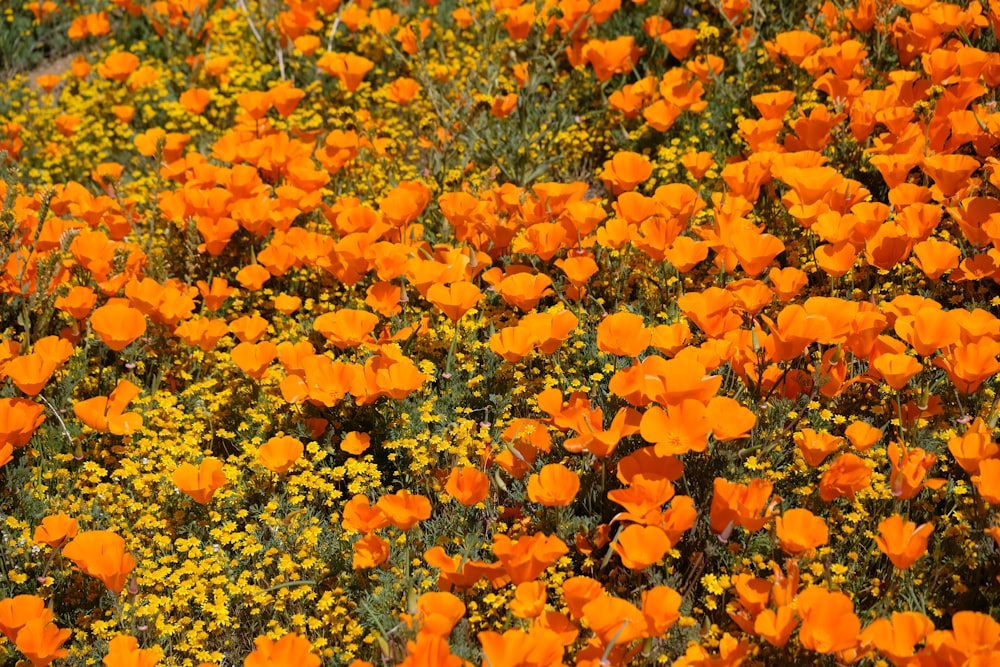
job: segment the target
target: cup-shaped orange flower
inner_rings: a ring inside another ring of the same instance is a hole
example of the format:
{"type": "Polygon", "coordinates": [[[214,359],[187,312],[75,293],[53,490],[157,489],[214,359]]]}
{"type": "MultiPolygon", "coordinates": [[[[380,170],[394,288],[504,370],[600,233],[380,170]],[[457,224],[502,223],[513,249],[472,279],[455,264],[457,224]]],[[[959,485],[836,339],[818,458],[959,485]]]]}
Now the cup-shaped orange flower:
{"type": "Polygon", "coordinates": [[[643,318],[639,315],[627,312],[621,312],[609,316],[603,319],[597,328],[597,346],[603,351],[621,356],[636,357],[650,346],[653,331],[645,327],[643,318]]]}
{"type": "Polygon", "coordinates": [[[879,429],[863,421],[854,421],[845,430],[845,435],[853,446],[859,451],[863,452],[867,450],[882,438],[883,432],[879,429]]]}
{"type": "Polygon", "coordinates": [[[584,618],[604,646],[614,645],[625,645],[638,638],[645,636],[648,630],[645,617],[641,611],[633,605],[625,600],[610,595],[604,594],[585,604],[582,611],[584,618]]]}
{"type": "Polygon", "coordinates": [[[290,436],[276,436],[271,438],[260,447],[257,456],[258,462],[272,472],[282,474],[288,471],[303,454],[304,446],[302,442],[290,436]]]}
{"type": "Polygon", "coordinates": [[[140,63],[139,57],[129,52],[117,52],[110,55],[101,63],[97,67],[97,71],[102,77],[119,82],[125,82],[133,71],[137,68],[140,63]]]}
{"type": "Polygon", "coordinates": [[[109,590],[117,594],[121,592],[129,575],[137,564],[136,560],[126,549],[125,540],[114,532],[99,530],[81,532],[63,548],[63,554],[72,561],[84,572],[101,580],[109,590]]]}
{"type": "Polygon", "coordinates": [[[544,465],[540,472],[530,476],[527,485],[527,492],[531,501],[547,506],[567,506],[572,502],[580,488],[580,480],[578,475],[561,463],[544,465]]]}
{"type": "Polygon", "coordinates": [[[822,518],[803,508],[797,508],[787,511],[776,519],[776,533],[781,549],[792,556],[797,555],[826,544],[829,539],[829,531],[826,523],[822,518]]]}
{"type": "Polygon", "coordinates": [[[894,441],[887,446],[887,452],[891,466],[890,485],[894,497],[905,500],[912,498],[926,485],[936,488],[942,483],[937,479],[927,480],[926,476],[936,461],[936,454],[928,453],[921,448],[908,448],[894,441]]]}
{"type": "Polygon", "coordinates": [[[377,567],[387,561],[389,556],[389,543],[385,540],[375,534],[368,534],[355,542],[353,548],[352,569],[369,569],[377,567]]]}
{"type": "Polygon", "coordinates": [[[908,612],[893,612],[891,618],[878,618],[861,632],[861,641],[872,645],[895,665],[910,664],[916,655],[915,646],[935,630],[933,622],[924,613],[912,611],[908,612]]]}
{"type": "Polygon", "coordinates": [[[820,479],[820,496],[824,501],[829,502],[844,495],[853,501],[855,493],[869,486],[872,472],[863,459],[852,453],[845,453],[838,457],[820,479]]]}
{"type": "Polygon", "coordinates": [[[109,651],[102,661],[105,667],[153,667],[160,661],[160,655],[156,650],[139,648],[138,638],[128,635],[118,635],[109,642],[109,651]]]}
{"type": "Polygon", "coordinates": [[[55,548],[60,546],[77,535],[79,527],[77,520],[65,514],[60,513],[55,515],[47,516],[42,519],[41,525],[37,526],[33,535],[33,540],[38,543],[45,544],[55,548]]]}
{"type": "Polygon", "coordinates": [[[822,464],[826,457],[840,446],[842,438],[834,436],[826,432],[818,432],[810,428],[794,433],[793,440],[809,466],[816,467],[822,464]]]}
{"type": "Polygon", "coordinates": [[[0,601],[0,630],[11,642],[15,641],[17,635],[20,630],[28,621],[42,617],[51,620],[53,614],[45,606],[45,602],[42,598],[32,595],[19,595],[12,598],[6,598],[0,601]]]}
{"type": "Polygon", "coordinates": [[[403,489],[394,494],[386,495],[379,498],[377,505],[388,518],[393,525],[402,530],[408,530],[421,521],[430,518],[432,509],[430,501],[425,496],[410,493],[403,489]]]}
{"type": "Polygon", "coordinates": [[[637,153],[626,151],[622,151],[615,154],[613,158],[605,163],[601,179],[616,195],[632,190],[651,176],[653,168],[652,163],[645,157],[637,153]]]}
{"type": "MultiPolygon", "coordinates": [[[[477,636],[482,647],[485,665],[492,667],[543,667],[560,664],[564,653],[564,647],[558,634],[553,630],[542,627],[535,627],[529,631],[514,629],[508,630],[502,635],[493,631],[480,632],[477,636]]],[[[427,662],[428,667],[432,664],[442,664],[427,662]]]]}
{"type": "Polygon", "coordinates": [[[107,303],[91,312],[90,323],[91,327],[108,347],[117,352],[122,350],[145,333],[146,329],[146,320],[141,311],[121,302],[107,303]]]}
{"type": "Polygon", "coordinates": [[[0,446],[22,447],[28,443],[35,430],[45,419],[44,406],[28,399],[18,398],[5,398],[0,400],[0,446]]]}
{"type": "Polygon", "coordinates": [[[3,371],[21,391],[30,396],[37,396],[45,386],[57,366],[55,362],[36,352],[19,356],[10,361],[3,367],[3,371]]]}
{"type": "Polygon", "coordinates": [[[986,425],[981,418],[976,418],[964,434],[950,438],[948,444],[948,449],[963,470],[970,474],[974,474],[978,472],[982,462],[988,459],[995,458],[1000,451],[1000,446],[992,440],[991,430],[986,425]]]}
{"type": "Polygon", "coordinates": [[[830,592],[823,588],[813,586],[802,591],[797,597],[797,611],[802,620],[802,625],[799,632],[799,640],[806,648],[820,653],[827,654],[850,649],[857,645],[861,628],[860,621],[854,612],[854,607],[849,597],[841,592],[830,592]]]}
{"type": "Polygon", "coordinates": [[[456,281],[447,286],[440,284],[432,285],[427,292],[427,299],[444,312],[446,316],[453,321],[458,321],[466,312],[477,304],[482,294],[481,290],[473,283],[466,281],[456,281]]]}
{"type": "Polygon", "coordinates": [[[515,585],[534,580],[547,568],[568,552],[568,548],[564,542],[557,537],[540,534],[522,537],[514,543],[508,536],[497,533],[494,537],[493,552],[515,585]]]}
{"type": "Polygon", "coordinates": [[[770,481],[758,478],[754,479],[747,485],[737,484],[717,476],[714,481],[714,490],[710,512],[710,523],[712,531],[726,536],[736,526],[741,526],[750,531],[760,530],[770,518],[770,508],[773,485],[770,481]]]}
{"type": "Polygon", "coordinates": [[[34,667],[43,667],[58,659],[65,658],[68,654],[68,650],[61,648],[71,635],[71,630],[67,628],[61,629],[52,622],[51,618],[43,615],[27,621],[17,634],[15,641],[15,645],[30,661],[34,667]]]}
{"type": "Polygon", "coordinates": [[[324,336],[331,343],[339,349],[346,349],[356,347],[367,342],[374,342],[371,333],[378,324],[379,320],[378,316],[370,312],[351,309],[342,309],[335,312],[323,314],[314,321],[313,328],[324,336]]]}
{"type": "Polygon", "coordinates": [[[445,487],[446,492],[461,504],[467,507],[475,505],[483,501],[489,493],[490,485],[488,476],[477,468],[470,466],[463,466],[452,469],[445,487]]]}
{"type": "Polygon", "coordinates": [[[384,528],[390,524],[389,519],[378,505],[371,506],[369,498],[362,494],[358,494],[344,504],[342,520],[341,524],[345,529],[365,533],[370,533],[380,528],[384,528]]]}
{"type": "Polygon", "coordinates": [[[202,504],[208,504],[219,489],[226,484],[227,480],[220,460],[214,457],[205,457],[197,468],[192,463],[183,463],[175,470],[172,476],[173,482],[181,491],[189,496],[196,502],[202,504]]]}
{"type": "Polygon", "coordinates": [[[100,396],[85,400],[74,404],[74,414],[85,424],[98,431],[105,433],[109,432],[118,435],[127,435],[142,427],[143,423],[142,417],[137,412],[125,412],[127,405],[141,393],[141,389],[132,382],[122,379],[108,397],[100,396]]]}
{"type": "Polygon", "coordinates": [[[417,601],[417,624],[421,633],[428,633],[443,637],[447,637],[464,615],[467,608],[460,598],[448,592],[433,591],[422,594],[417,601]]]}
{"type": "Polygon", "coordinates": [[[644,526],[637,524],[632,524],[623,529],[612,546],[626,567],[636,571],[641,570],[660,561],[673,545],[664,530],[657,526],[644,526]]]}
{"type": "Polygon", "coordinates": [[[1000,504],[1000,459],[986,459],[980,464],[978,474],[973,476],[972,480],[983,499],[992,504],[996,505],[1000,504]]]}
{"type": "Polygon", "coordinates": [[[872,366],[892,388],[898,391],[904,388],[912,377],[922,370],[922,366],[918,360],[911,356],[904,354],[885,353],[879,355],[871,362],[872,366]]]}
{"type": "Polygon", "coordinates": [[[244,667],[288,667],[292,665],[296,667],[319,667],[321,661],[319,657],[312,652],[312,645],[306,638],[290,633],[275,641],[265,636],[259,636],[254,641],[256,649],[246,657],[244,663],[244,667]]]}
{"type": "Polygon", "coordinates": [[[233,348],[230,354],[232,361],[249,376],[255,379],[262,379],[267,372],[269,365],[278,356],[277,346],[269,341],[262,341],[258,343],[243,342],[233,348]]]}
{"type": "Polygon", "coordinates": [[[879,534],[875,538],[878,548],[887,555],[895,567],[899,569],[908,569],[922,556],[926,553],[928,545],[928,539],[934,528],[933,523],[926,523],[919,526],[897,514],[893,514],[879,523],[879,534]]]}

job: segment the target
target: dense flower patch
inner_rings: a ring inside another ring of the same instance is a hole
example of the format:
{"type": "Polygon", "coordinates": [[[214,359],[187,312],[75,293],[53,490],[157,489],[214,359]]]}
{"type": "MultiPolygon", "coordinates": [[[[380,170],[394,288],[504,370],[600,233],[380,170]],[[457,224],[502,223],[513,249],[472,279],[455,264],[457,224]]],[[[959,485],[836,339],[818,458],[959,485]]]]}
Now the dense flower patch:
{"type": "Polygon", "coordinates": [[[835,664],[986,665],[1000,662],[1000,318],[1000,2],[822,2],[563,0],[430,1],[246,0],[54,1],[13,3],[0,44],[8,68],[20,41],[57,33],[78,51],[68,72],[7,78],[0,93],[0,475],[0,646],[5,664],[458,666],[835,664]]]}

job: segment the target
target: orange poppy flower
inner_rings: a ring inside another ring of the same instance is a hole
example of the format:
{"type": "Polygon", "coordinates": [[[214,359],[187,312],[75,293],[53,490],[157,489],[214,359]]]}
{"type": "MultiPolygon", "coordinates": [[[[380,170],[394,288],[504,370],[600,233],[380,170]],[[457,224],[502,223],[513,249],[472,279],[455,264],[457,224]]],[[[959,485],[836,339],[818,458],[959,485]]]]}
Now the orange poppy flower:
{"type": "Polygon", "coordinates": [[[146,330],[146,321],[142,312],[119,301],[115,301],[100,307],[93,311],[90,318],[91,328],[96,331],[103,342],[114,351],[119,352],[141,336],[146,330]]]}
{"type": "Polygon", "coordinates": [[[21,391],[30,396],[36,396],[41,392],[51,375],[58,365],[53,361],[44,357],[36,352],[28,354],[19,356],[10,361],[4,366],[3,371],[21,391]]]}
{"type": "Polygon", "coordinates": [[[944,369],[952,383],[959,392],[967,395],[977,391],[984,381],[1000,372],[1000,362],[996,359],[1000,351],[1000,344],[991,338],[967,344],[960,343],[943,350],[941,355],[933,359],[934,365],[944,369]]]}
{"type": "Polygon", "coordinates": [[[176,487],[200,504],[209,504],[218,489],[225,485],[228,481],[222,468],[222,462],[214,457],[205,457],[197,468],[192,463],[183,463],[173,472],[172,479],[176,487]]]}
{"type": "Polygon", "coordinates": [[[302,442],[290,436],[276,436],[271,438],[260,447],[257,454],[257,459],[259,463],[272,472],[280,474],[287,472],[304,453],[304,446],[302,442]]]}
{"type": "Polygon", "coordinates": [[[137,564],[135,558],[127,552],[124,539],[110,531],[99,530],[81,532],[63,548],[63,554],[72,561],[84,572],[101,580],[111,592],[120,594],[129,575],[137,564]]]}
{"type": "Polygon", "coordinates": [[[52,612],[45,607],[45,602],[42,598],[32,595],[19,595],[14,597],[0,600],[0,629],[11,642],[15,641],[18,633],[28,621],[39,618],[47,620],[52,620],[52,612]]]}
{"type": "Polygon", "coordinates": [[[781,606],[776,609],[765,609],[754,619],[753,628],[754,633],[761,636],[772,645],[780,648],[786,645],[799,620],[790,606],[781,606]]]}
{"type": "Polygon", "coordinates": [[[758,232],[751,228],[746,228],[732,235],[730,242],[742,268],[746,274],[753,277],[759,275],[774,259],[778,255],[785,250],[785,245],[781,240],[772,235],[758,232]]]}
{"type": "Polygon", "coordinates": [[[660,561],[673,546],[672,542],[663,529],[657,526],[645,526],[637,524],[630,524],[621,531],[612,545],[613,550],[617,553],[626,567],[636,571],[641,570],[660,561]]]}
{"type": "Polygon", "coordinates": [[[524,272],[507,276],[496,285],[497,291],[505,302],[526,312],[534,308],[543,297],[552,294],[551,286],[552,280],[547,275],[524,272]]]}
{"type": "Polygon", "coordinates": [[[508,536],[497,533],[493,537],[493,552],[512,581],[517,584],[535,580],[543,571],[568,552],[568,547],[558,537],[541,534],[525,536],[514,542],[508,536]]]}
{"type": "Polygon", "coordinates": [[[624,646],[636,639],[645,636],[648,632],[645,616],[640,610],[627,601],[604,593],[583,605],[582,616],[597,636],[603,646],[608,647],[614,645],[624,646]]]}
{"type": "Polygon", "coordinates": [[[97,295],[90,287],[84,286],[74,286],[64,295],[57,298],[55,302],[55,307],[67,313],[76,320],[84,320],[96,304],[97,300],[97,295]]]}
{"type": "Polygon", "coordinates": [[[481,290],[473,283],[466,281],[456,281],[447,286],[440,284],[432,285],[427,292],[427,300],[442,310],[449,319],[456,322],[470,309],[477,304],[482,294],[481,290]]]}
{"type": "Polygon", "coordinates": [[[109,651],[102,661],[105,667],[153,667],[160,661],[160,653],[152,649],[140,649],[137,638],[127,635],[118,635],[108,642],[109,651]]]}
{"type": "Polygon", "coordinates": [[[506,630],[503,635],[490,631],[479,632],[477,636],[482,648],[484,664],[493,667],[547,667],[560,664],[564,653],[564,648],[558,634],[552,630],[542,627],[535,627],[528,631],[517,629],[506,630]]]}
{"type": "Polygon", "coordinates": [[[229,331],[229,327],[223,320],[208,318],[194,318],[181,323],[175,330],[174,334],[189,345],[195,346],[205,352],[210,352],[229,331]]]}
{"type": "Polygon", "coordinates": [[[877,619],[864,629],[860,636],[861,642],[873,645],[878,651],[895,665],[903,665],[911,662],[916,655],[915,646],[935,630],[933,622],[922,612],[908,611],[910,612],[892,612],[891,619],[881,618],[877,619]]]}
{"type": "Polygon", "coordinates": [[[939,154],[923,158],[921,168],[934,182],[936,187],[945,198],[953,197],[969,185],[969,177],[981,167],[979,160],[972,156],[955,153],[945,155],[939,154]]]}
{"type": "Polygon", "coordinates": [[[852,500],[857,492],[869,486],[872,472],[863,459],[851,453],[845,453],[834,460],[830,467],[822,476],[820,482],[820,498],[828,503],[838,497],[845,496],[852,500]]]}
{"type": "Polygon", "coordinates": [[[555,264],[566,276],[571,283],[578,288],[583,287],[598,270],[599,268],[592,257],[586,255],[582,256],[572,256],[565,259],[556,259],[555,264]]]}
{"type": "Polygon", "coordinates": [[[825,654],[849,650],[857,645],[861,629],[860,621],[854,612],[854,606],[849,597],[841,592],[831,592],[817,586],[812,586],[799,593],[796,600],[796,609],[802,620],[802,625],[799,631],[799,640],[805,648],[825,654]]]}
{"type": "Polygon", "coordinates": [[[241,342],[248,343],[256,343],[267,331],[269,325],[269,321],[258,315],[254,314],[249,316],[242,316],[229,323],[229,331],[233,333],[241,342]]]}
{"type": "Polygon", "coordinates": [[[228,285],[228,283],[225,279],[216,277],[212,279],[211,285],[203,281],[198,281],[197,285],[204,302],[205,307],[214,312],[220,308],[228,297],[232,295],[236,290],[228,285]]]}
{"type": "Polygon", "coordinates": [[[845,435],[854,447],[859,451],[864,452],[880,440],[883,434],[881,430],[863,421],[854,421],[845,430],[845,435]]]}
{"type": "Polygon", "coordinates": [[[610,160],[605,163],[601,179],[616,195],[635,189],[639,184],[647,180],[652,174],[653,165],[647,158],[637,153],[626,151],[620,151],[610,160]]]}
{"type": "Polygon", "coordinates": [[[236,275],[236,280],[246,289],[250,291],[256,291],[262,288],[264,284],[271,276],[270,272],[264,267],[258,264],[254,264],[243,267],[236,275]]]}
{"type": "Polygon", "coordinates": [[[678,455],[692,451],[703,452],[707,447],[707,438],[713,427],[707,418],[705,405],[698,401],[688,399],[676,404],[668,405],[666,411],[656,405],[643,413],[640,425],[640,434],[646,441],[655,444],[657,456],[678,455]]]}
{"type": "Polygon", "coordinates": [[[268,340],[257,343],[241,342],[230,351],[230,357],[235,365],[252,378],[261,380],[267,372],[270,364],[277,356],[277,346],[268,340]]]}
{"type": "Polygon", "coordinates": [[[995,505],[1000,504],[1000,459],[994,458],[983,460],[979,465],[978,474],[973,476],[972,480],[983,499],[990,503],[995,505]]]}
{"type": "Polygon", "coordinates": [[[64,513],[44,517],[40,525],[36,527],[33,536],[33,540],[38,543],[46,544],[54,548],[58,548],[68,540],[76,536],[79,528],[77,521],[64,513]]]}
{"type": "Polygon", "coordinates": [[[907,569],[926,553],[928,539],[934,528],[933,523],[926,523],[919,526],[912,522],[905,520],[897,513],[879,522],[879,534],[875,538],[878,548],[887,555],[895,567],[899,569],[907,569]]]}
{"type": "Polygon", "coordinates": [[[890,486],[894,497],[905,500],[912,498],[926,485],[933,488],[938,488],[943,482],[942,480],[930,479],[925,480],[927,473],[936,461],[936,455],[932,453],[927,453],[921,448],[908,448],[894,441],[887,446],[887,452],[892,469],[890,477],[890,486]]]}
{"type": "Polygon", "coordinates": [[[389,554],[389,543],[377,535],[373,534],[368,534],[355,542],[353,546],[352,569],[369,569],[377,567],[383,564],[388,560],[389,554]]]}
{"type": "Polygon", "coordinates": [[[140,60],[137,55],[127,52],[115,52],[107,57],[102,63],[98,64],[97,69],[98,73],[103,77],[118,82],[123,82],[127,80],[134,70],[138,67],[140,60]]]}
{"type": "Polygon", "coordinates": [[[275,641],[265,636],[260,636],[254,639],[255,650],[244,659],[244,667],[283,667],[289,665],[296,665],[296,667],[319,667],[321,661],[319,657],[312,652],[312,645],[308,640],[293,633],[290,633],[275,641]]]}
{"type": "Polygon", "coordinates": [[[878,355],[871,362],[872,366],[892,388],[898,391],[904,388],[912,377],[921,371],[923,367],[919,361],[913,357],[905,354],[886,353],[878,355]]]}
{"type": "Polygon", "coordinates": [[[581,63],[588,62],[593,66],[595,74],[600,82],[605,82],[615,74],[631,71],[638,57],[632,36],[623,36],[613,40],[591,39],[583,45],[581,53],[581,63]]]}
{"type": "Polygon", "coordinates": [[[379,323],[379,317],[366,311],[350,309],[340,309],[340,310],[319,316],[314,320],[313,329],[321,334],[338,349],[346,349],[359,346],[364,343],[374,343],[371,333],[379,323]]]}
{"type": "Polygon", "coordinates": [[[143,418],[136,412],[124,412],[127,405],[141,393],[141,389],[136,385],[125,379],[119,381],[109,397],[100,396],[74,403],[74,414],[88,426],[100,432],[121,435],[129,434],[143,427],[143,418]]]}
{"type": "Polygon", "coordinates": [[[604,318],[597,328],[597,346],[603,351],[621,356],[636,357],[644,351],[650,345],[652,332],[644,326],[644,322],[642,316],[627,312],[620,312],[604,318]]]}
{"type": "Polygon", "coordinates": [[[709,400],[706,410],[706,417],[712,425],[712,435],[718,442],[727,442],[748,437],[756,421],[756,415],[748,408],[737,401],[728,397],[720,396],[714,396],[709,400]]]}
{"type": "Polygon", "coordinates": [[[60,648],[69,638],[72,632],[70,629],[60,629],[48,618],[43,616],[34,618],[26,622],[19,631],[15,640],[15,645],[30,661],[34,667],[43,667],[55,660],[65,658],[70,651],[60,648]]]}
{"type": "Polygon", "coordinates": [[[794,434],[793,439],[809,466],[816,467],[822,464],[826,457],[840,446],[842,439],[827,432],[817,432],[812,429],[808,428],[794,434]]]}
{"type": "Polygon", "coordinates": [[[527,484],[527,491],[529,499],[533,502],[552,507],[567,506],[572,502],[580,487],[580,479],[577,473],[573,472],[561,463],[544,465],[540,472],[529,477],[527,484]]]}
{"type": "Polygon", "coordinates": [[[511,614],[516,618],[530,619],[539,617],[545,610],[547,596],[545,583],[538,581],[524,582],[516,587],[514,599],[510,603],[511,614]]]}
{"type": "Polygon", "coordinates": [[[370,445],[370,434],[362,433],[355,431],[351,431],[345,434],[340,444],[340,449],[357,457],[369,449],[370,445]]]}
{"type": "Polygon", "coordinates": [[[948,449],[962,468],[969,474],[978,473],[980,465],[984,460],[997,457],[1000,452],[1000,446],[992,440],[991,430],[986,425],[981,418],[977,417],[969,426],[964,434],[950,438],[948,444],[948,449]]]}
{"type": "Polygon", "coordinates": [[[761,479],[753,479],[748,486],[730,482],[724,478],[716,477],[714,481],[714,490],[710,512],[710,523],[712,531],[726,536],[736,526],[740,526],[749,531],[760,530],[770,518],[770,511],[776,503],[771,501],[773,486],[771,482],[761,479]]]}
{"type": "Polygon", "coordinates": [[[488,476],[477,468],[469,466],[452,468],[445,489],[448,494],[464,506],[470,507],[483,501],[489,493],[490,485],[488,476]]]}
{"type": "Polygon", "coordinates": [[[794,556],[826,544],[829,539],[829,531],[826,523],[822,518],[803,508],[797,508],[787,511],[776,519],[776,533],[781,549],[787,553],[794,556]]]}
{"type": "Polygon", "coordinates": [[[0,402],[0,445],[16,447],[23,447],[28,443],[35,430],[45,420],[44,406],[27,399],[19,398],[2,398],[0,402]]]}
{"type": "Polygon", "coordinates": [[[367,496],[358,494],[344,504],[342,519],[341,525],[348,531],[357,531],[367,534],[389,525],[389,519],[378,505],[371,506],[367,496]]]}
{"type": "Polygon", "coordinates": [[[388,518],[393,525],[402,530],[407,531],[419,522],[430,518],[432,508],[429,499],[419,494],[410,494],[407,490],[403,489],[394,494],[381,496],[377,502],[377,506],[388,518]]]}

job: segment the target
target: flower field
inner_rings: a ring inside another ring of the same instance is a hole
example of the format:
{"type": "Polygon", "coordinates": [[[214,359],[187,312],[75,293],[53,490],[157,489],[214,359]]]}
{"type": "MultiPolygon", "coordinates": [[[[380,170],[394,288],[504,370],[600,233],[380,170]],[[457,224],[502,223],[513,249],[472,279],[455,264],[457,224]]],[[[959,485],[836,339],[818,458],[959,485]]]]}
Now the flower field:
{"type": "Polygon", "coordinates": [[[1000,1],[767,0],[13,0],[0,17],[0,598],[2,665],[459,667],[828,665],[981,666],[1000,664],[1000,214],[1000,1]]]}

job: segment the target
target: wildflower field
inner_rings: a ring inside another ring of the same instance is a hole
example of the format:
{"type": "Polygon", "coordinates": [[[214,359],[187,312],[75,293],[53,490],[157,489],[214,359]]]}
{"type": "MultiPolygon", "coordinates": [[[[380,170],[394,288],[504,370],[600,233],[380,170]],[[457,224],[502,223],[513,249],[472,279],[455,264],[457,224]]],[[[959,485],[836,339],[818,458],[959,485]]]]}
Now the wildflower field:
{"type": "Polygon", "coordinates": [[[0,665],[542,667],[561,665],[806,665],[983,666],[1000,664],[1000,177],[1000,1],[753,0],[11,0],[0,19],[0,665]]]}

